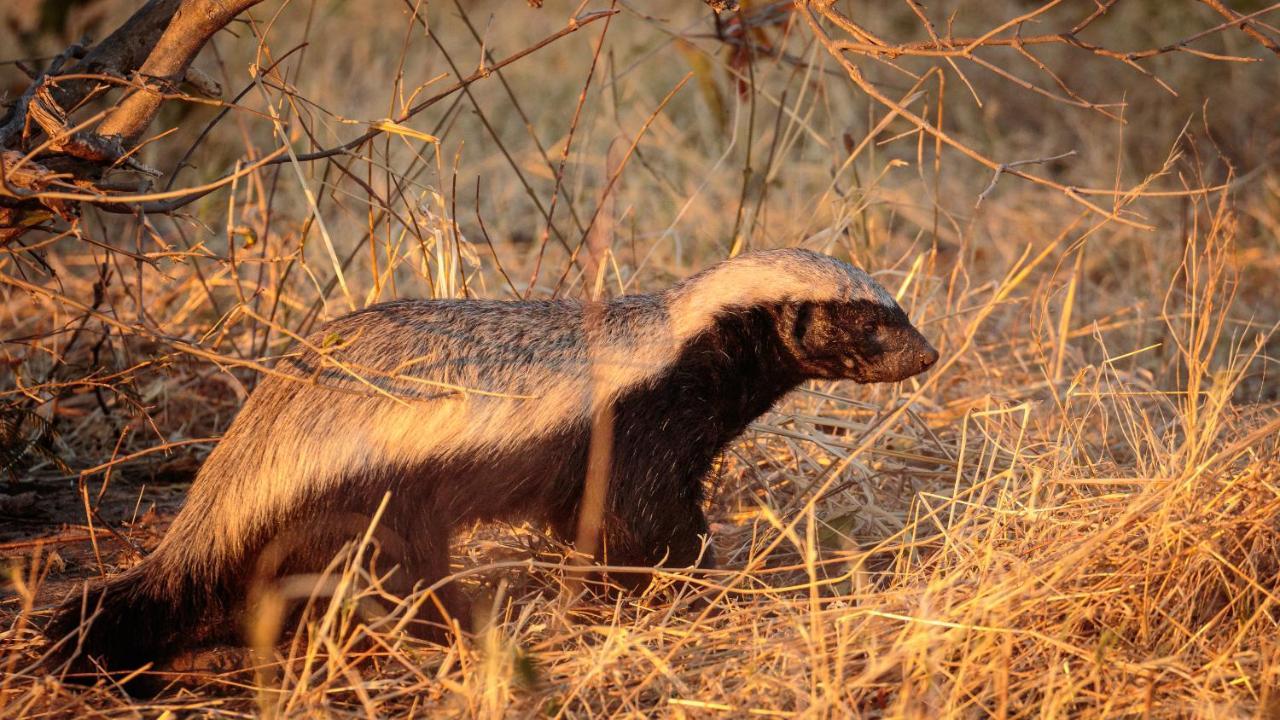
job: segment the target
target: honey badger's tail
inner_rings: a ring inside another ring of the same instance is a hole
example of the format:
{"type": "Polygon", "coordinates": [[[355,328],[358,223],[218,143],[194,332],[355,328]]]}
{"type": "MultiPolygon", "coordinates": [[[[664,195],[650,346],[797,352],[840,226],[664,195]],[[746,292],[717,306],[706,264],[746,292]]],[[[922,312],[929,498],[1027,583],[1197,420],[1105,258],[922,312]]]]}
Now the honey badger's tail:
{"type": "Polygon", "coordinates": [[[274,398],[261,393],[271,385],[264,382],[202,466],[181,509],[159,546],[133,568],[104,581],[92,582],[66,599],[43,629],[50,647],[44,666],[53,672],[65,666],[75,673],[104,669],[114,672],[134,670],[148,663],[160,664],[187,649],[239,639],[241,627],[235,616],[244,607],[246,530],[258,508],[244,487],[257,481],[254,468],[261,465],[267,434],[244,426],[260,414],[253,411],[254,402],[271,404],[274,398]]]}
{"type": "Polygon", "coordinates": [[[223,596],[216,591],[217,584],[202,578],[198,579],[165,560],[164,546],[133,568],[104,582],[93,583],[69,598],[58,608],[44,630],[51,647],[44,665],[52,671],[65,667],[73,674],[103,669],[111,672],[135,670],[149,663],[161,663],[187,648],[221,639],[211,634],[234,632],[234,623],[217,622],[217,618],[225,614],[223,596]]]}

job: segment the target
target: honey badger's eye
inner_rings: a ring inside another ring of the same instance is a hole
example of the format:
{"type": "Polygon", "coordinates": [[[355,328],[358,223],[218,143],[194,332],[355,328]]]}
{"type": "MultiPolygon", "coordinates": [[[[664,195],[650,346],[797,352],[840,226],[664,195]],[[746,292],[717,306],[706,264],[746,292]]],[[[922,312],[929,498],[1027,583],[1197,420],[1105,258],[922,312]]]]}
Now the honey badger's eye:
{"type": "Polygon", "coordinates": [[[879,330],[879,323],[872,321],[867,321],[863,323],[862,328],[861,328],[864,334],[869,335],[873,335],[879,330]]]}

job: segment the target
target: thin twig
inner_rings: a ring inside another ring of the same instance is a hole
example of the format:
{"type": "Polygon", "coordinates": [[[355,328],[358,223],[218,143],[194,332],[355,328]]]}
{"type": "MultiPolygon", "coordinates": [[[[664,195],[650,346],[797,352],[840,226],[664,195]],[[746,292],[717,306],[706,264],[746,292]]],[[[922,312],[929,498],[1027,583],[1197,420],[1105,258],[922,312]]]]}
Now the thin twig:
{"type": "Polygon", "coordinates": [[[1032,164],[1042,164],[1075,156],[1077,154],[1075,150],[1071,150],[1064,153],[1049,157],[1034,159],[1009,162],[998,165],[989,184],[978,196],[974,206],[975,210],[995,188],[1001,174],[1017,167],[1032,164]]]}

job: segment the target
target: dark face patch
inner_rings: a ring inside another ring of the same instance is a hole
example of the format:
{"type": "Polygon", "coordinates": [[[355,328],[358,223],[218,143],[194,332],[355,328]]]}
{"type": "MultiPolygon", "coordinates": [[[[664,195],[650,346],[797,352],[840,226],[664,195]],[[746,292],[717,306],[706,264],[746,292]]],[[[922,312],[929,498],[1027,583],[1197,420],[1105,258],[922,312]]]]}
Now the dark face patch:
{"type": "Polygon", "coordinates": [[[896,382],[923,372],[936,362],[939,354],[911,323],[901,309],[866,300],[844,302],[806,302],[781,305],[776,308],[780,338],[807,378],[852,379],[861,383],[896,382]]]}

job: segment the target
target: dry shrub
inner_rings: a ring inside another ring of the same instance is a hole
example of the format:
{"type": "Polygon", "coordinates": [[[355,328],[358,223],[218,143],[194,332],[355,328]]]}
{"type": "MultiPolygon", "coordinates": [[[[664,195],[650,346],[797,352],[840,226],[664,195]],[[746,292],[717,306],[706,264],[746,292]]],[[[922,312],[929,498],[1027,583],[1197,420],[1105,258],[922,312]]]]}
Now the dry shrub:
{"type": "MultiPolygon", "coordinates": [[[[106,216],[89,209],[69,232],[3,246],[4,404],[47,420],[11,492],[36,490],[40,505],[4,529],[11,584],[4,596],[0,694],[4,717],[172,714],[306,716],[1038,717],[1264,717],[1280,712],[1276,590],[1280,559],[1280,390],[1275,378],[1280,183],[1274,170],[1276,66],[1267,46],[1231,25],[1182,46],[1175,42],[1225,22],[1208,1],[1172,15],[1160,3],[1060,4],[997,37],[1035,36],[1109,7],[1081,39],[1105,49],[1175,48],[1141,59],[1106,56],[1065,43],[981,48],[975,57],[1024,79],[1017,83],[962,55],[846,54],[867,84],[921,122],[870,99],[795,11],[757,1],[749,51],[732,16],[717,39],[709,18],[680,3],[632,8],[553,43],[351,153],[323,162],[261,168],[172,216],[106,216]],[[715,545],[726,569],[692,578],[696,592],[674,593],[664,572],[644,598],[571,599],[563,549],[530,528],[479,528],[457,543],[457,579],[475,599],[482,632],[448,647],[419,646],[395,631],[400,615],[371,620],[362,601],[384,594],[366,568],[370,542],[335,560],[328,588],[282,645],[267,610],[251,626],[256,653],[195,658],[154,701],[132,700],[106,679],[86,688],[37,669],[40,620],[73,580],[123,568],[157,540],[193,469],[271,360],[322,319],[388,298],[613,293],[659,287],[737,249],[798,244],[856,259],[895,293],[945,358],[932,373],[891,388],[812,383],[755,424],[712,477],[715,545]],[[920,130],[938,124],[977,159],[920,130]]],[[[252,85],[238,109],[213,128],[181,182],[198,185],[271,152],[283,131],[301,151],[346,140],[457,75],[467,76],[484,50],[500,58],[562,28],[567,10],[473,3],[425,8],[392,22],[381,5],[352,3],[260,9],[205,60],[227,89],[252,85]],[[243,68],[269,66],[304,39],[312,41],[255,82],[243,68]]],[[[833,4],[858,30],[820,20],[833,43],[892,37],[931,43],[915,2],[833,4]]],[[[926,9],[940,38],[978,34],[1042,6],[1012,0],[926,9]]],[[[173,106],[171,146],[193,144],[215,110],[173,106]]],[[[162,167],[166,155],[148,145],[140,157],[162,167]]]]}

